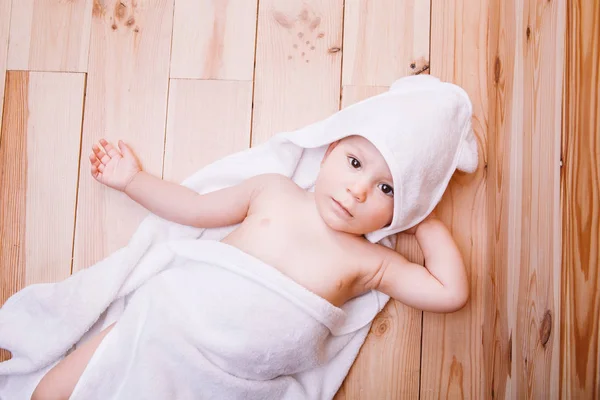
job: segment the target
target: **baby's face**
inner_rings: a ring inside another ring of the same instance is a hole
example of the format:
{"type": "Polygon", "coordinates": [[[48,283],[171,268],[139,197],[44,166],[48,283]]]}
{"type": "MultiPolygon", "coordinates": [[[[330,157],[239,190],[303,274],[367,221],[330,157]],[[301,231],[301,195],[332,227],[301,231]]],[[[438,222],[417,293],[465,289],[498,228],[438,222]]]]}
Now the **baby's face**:
{"type": "Polygon", "coordinates": [[[351,136],[330,145],[323,161],[320,172],[315,185],[315,198],[318,210],[325,223],[334,230],[360,235],[375,231],[391,223],[393,213],[394,197],[391,173],[383,157],[371,142],[361,136],[351,136]]]}

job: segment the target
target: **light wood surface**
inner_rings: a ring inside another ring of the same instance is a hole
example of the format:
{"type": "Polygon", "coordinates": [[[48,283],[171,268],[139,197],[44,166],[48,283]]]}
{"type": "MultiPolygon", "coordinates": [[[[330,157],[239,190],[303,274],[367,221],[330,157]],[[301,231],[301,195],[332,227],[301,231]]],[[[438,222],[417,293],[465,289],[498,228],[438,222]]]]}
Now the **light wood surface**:
{"type": "Polygon", "coordinates": [[[110,0],[103,3],[97,3],[93,10],[85,107],[82,135],[81,176],[79,185],[73,272],[77,271],[98,261],[126,244],[138,225],[148,212],[125,195],[97,183],[90,175],[88,157],[93,144],[103,137],[114,143],[121,139],[130,144],[140,159],[144,170],[161,177],[163,161],[169,74],[169,60],[172,30],[173,0],[124,1],[110,0]]]}
{"type": "Polygon", "coordinates": [[[343,72],[342,85],[385,86],[402,76],[426,72],[429,66],[430,2],[419,0],[345,0],[343,72]]]}
{"type": "Polygon", "coordinates": [[[6,113],[3,125],[0,164],[2,168],[2,198],[7,200],[7,207],[2,207],[2,265],[13,273],[17,272],[20,278],[9,280],[9,287],[3,287],[2,296],[5,300],[8,292],[17,290],[28,284],[62,280],[70,275],[73,243],[73,224],[75,212],[80,136],[85,78],[84,74],[62,74],[47,72],[23,72],[9,72],[6,96],[6,113]]]}
{"type": "MultiPolygon", "coordinates": [[[[125,196],[97,184],[89,174],[88,155],[92,144],[102,137],[129,142],[149,172],[177,182],[216,159],[267,140],[275,133],[300,127],[323,118],[352,103],[386,90],[395,79],[409,74],[428,73],[463,86],[472,100],[481,163],[475,174],[455,174],[437,212],[452,231],[467,264],[471,287],[470,303],[457,313],[441,315],[420,312],[392,300],[374,320],[369,335],[335,399],[521,399],[597,399],[600,392],[599,275],[599,123],[600,7],[595,0],[374,0],[101,0],[0,0],[0,237],[0,301],[31,282],[57,281],[90,265],[126,244],[147,212],[125,196]]],[[[414,237],[400,234],[397,249],[415,262],[424,262],[414,237]]]]}
{"type": "Polygon", "coordinates": [[[563,104],[563,135],[561,180],[562,238],[562,285],[561,334],[560,397],[566,399],[600,399],[600,254],[599,250],[600,234],[600,4],[593,0],[571,1],[566,13],[566,33],[565,98],[563,104]]]}
{"type": "Polygon", "coordinates": [[[254,94],[254,104],[252,134],[252,145],[262,143],[278,132],[297,129],[305,125],[319,120],[339,110],[340,104],[340,87],[343,9],[343,0],[322,0],[294,1],[261,0],[259,5],[254,94]]]}
{"type": "Polygon", "coordinates": [[[15,70],[52,71],[85,72],[87,68],[91,15],[92,8],[94,1],[90,0],[13,0],[10,33],[10,39],[8,58],[8,69],[15,70]]]}
{"type": "Polygon", "coordinates": [[[171,64],[171,78],[182,78],[234,80],[252,81],[254,70],[254,62],[256,31],[257,2],[245,0],[218,1],[210,0],[179,0],[175,2],[171,64]]]}
{"type": "Polygon", "coordinates": [[[225,156],[248,148],[250,144],[250,128],[252,104],[252,82],[232,81],[172,79],[170,84],[169,101],[165,147],[164,178],[178,183],[204,166],[225,156]]]}

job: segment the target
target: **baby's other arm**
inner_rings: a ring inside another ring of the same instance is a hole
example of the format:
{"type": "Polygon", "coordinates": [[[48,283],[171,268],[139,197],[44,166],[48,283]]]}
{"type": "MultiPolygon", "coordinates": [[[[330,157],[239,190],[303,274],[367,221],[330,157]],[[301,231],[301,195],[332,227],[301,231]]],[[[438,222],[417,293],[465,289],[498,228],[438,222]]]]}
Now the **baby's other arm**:
{"type": "Polygon", "coordinates": [[[126,187],[124,191],[128,196],[153,213],[163,218],[180,224],[204,228],[209,228],[232,225],[242,222],[246,218],[251,204],[259,192],[270,179],[270,175],[259,175],[248,179],[236,185],[204,194],[200,194],[182,185],[163,180],[141,170],[126,187]]]}
{"type": "Polygon", "coordinates": [[[376,289],[409,306],[426,311],[443,313],[456,311],[465,306],[469,296],[469,287],[464,264],[460,253],[449,231],[441,221],[434,217],[430,217],[417,226],[415,235],[425,257],[425,267],[411,262],[395,251],[383,246],[379,246],[377,258],[378,262],[377,272],[372,282],[376,289]]]}
{"type": "Polygon", "coordinates": [[[108,142],[102,139],[99,143],[104,147],[105,153],[95,144],[90,155],[91,169],[92,176],[98,181],[110,187],[125,193],[132,199],[153,213],[164,219],[185,225],[206,228],[232,225],[243,221],[248,213],[251,203],[263,186],[275,179],[280,179],[270,174],[260,175],[248,179],[237,185],[205,194],[200,194],[182,185],[163,180],[143,171],[131,149],[123,142],[119,142],[120,153],[108,142]]]}

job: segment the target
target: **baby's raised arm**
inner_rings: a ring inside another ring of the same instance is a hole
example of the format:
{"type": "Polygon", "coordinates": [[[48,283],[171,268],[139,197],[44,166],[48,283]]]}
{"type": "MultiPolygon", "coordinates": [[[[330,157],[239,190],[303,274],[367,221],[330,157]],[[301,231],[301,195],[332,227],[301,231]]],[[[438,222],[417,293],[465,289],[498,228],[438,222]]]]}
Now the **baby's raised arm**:
{"type": "Polygon", "coordinates": [[[100,141],[106,152],[102,151],[98,146],[93,146],[93,152],[90,156],[92,176],[98,181],[110,187],[125,193],[132,199],[159,217],[184,225],[206,228],[232,225],[243,221],[247,214],[252,200],[258,192],[269,179],[269,175],[260,175],[249,179],[237,185],[201,195],[187,187],[158,178],[143,171],[131,149],[124,142],[119,142],[120,152],[104,140],[100,141]]]}
{"type": "Polygon", "coordinates": [[[373,280],[376,289],[407,305],[426,311],[445,313],[456,311],[465,305],[469,296],[469,287],[464,264],[460,253],[450,233],[444,224],[436,218],[429,218],[417,226],[415,235],[424,255],[425,261],[425,267],[411,262],[395,251],[383,246],[379,246],[377,257],[379,263],[377,277],[373,280]]]}

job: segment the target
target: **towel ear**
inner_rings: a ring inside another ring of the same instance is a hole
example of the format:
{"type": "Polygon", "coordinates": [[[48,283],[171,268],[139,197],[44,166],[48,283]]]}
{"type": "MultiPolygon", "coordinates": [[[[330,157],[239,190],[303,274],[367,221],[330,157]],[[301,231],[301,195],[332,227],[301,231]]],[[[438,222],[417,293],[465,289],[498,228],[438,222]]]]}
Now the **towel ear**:
{"type": "Polygon", "coordinates": [[[461,146],[457,167],[458,170],[469,173],[473,173],[477,169],[478,163],[478,151],[477,142],[473,131],[469,122],[467,129],[469,130],[461,146]]]}

